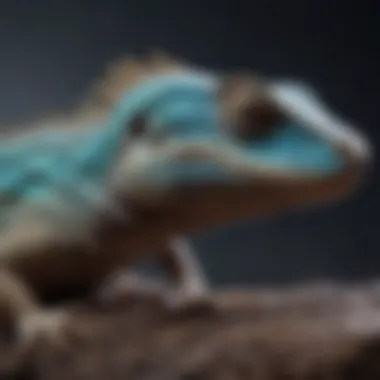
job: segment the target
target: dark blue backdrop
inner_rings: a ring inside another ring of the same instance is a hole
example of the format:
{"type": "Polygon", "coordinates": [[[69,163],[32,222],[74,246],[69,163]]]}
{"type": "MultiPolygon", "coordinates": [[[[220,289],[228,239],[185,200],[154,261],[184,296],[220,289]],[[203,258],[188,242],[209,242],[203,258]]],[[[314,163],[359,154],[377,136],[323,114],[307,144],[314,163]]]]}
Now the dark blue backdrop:
{"type": "MultiPolygon", "coordinates": [[[[71,106],[81,98],[94,77],[99,75],[108,61],[126,53],[142,52],[151,47],[157,47],[203,65],[228,68],[244,66],[254,68],[268,74],[296,75],[317,85],[328,101],[367,131],[376,142],[380,142],[379,119],[379,48],[380,22],[378,1],[352,0],[285,1],[281,0],[241,1],[214,0],[199,2],[145,0],[69,1],[28,0],[22,1],[2,1],[0,17],[0,114],[3,122],[19,120],[65,106],[71,106]]],[[[211,231],[194,239],[212,279],[217,282],[245,281],[260,282],[288,281],[312,277],[356,278],[377,275],[380,271],[380,227],[378,185],[379,168],[376,164],[373,182],[353,199],[342,204],[302,213],[284,216],[275,220],[247,223],[224,230],[211,231]]]]}

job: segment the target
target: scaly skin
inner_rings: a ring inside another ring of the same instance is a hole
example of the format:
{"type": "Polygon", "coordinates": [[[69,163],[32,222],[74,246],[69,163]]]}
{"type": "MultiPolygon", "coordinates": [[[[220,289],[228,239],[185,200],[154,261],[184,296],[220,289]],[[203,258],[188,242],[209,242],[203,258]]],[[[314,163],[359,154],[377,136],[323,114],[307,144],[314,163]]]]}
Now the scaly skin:
{"type": "MultiPolygon", "coordinates": [[[[40,129],[24,135],[4,138],[0,146],[0,231],[1,301],[17,319],[22,341],[29,340],[48,317],[38,300],[58,292],[75,292],[88,291],[98,286],[114,272],[124,266],[131,266],[150,257],[158,257],[178,285],[179,299],[195,301],[207,295],[207,284],[191,252],[182,237],[208,227],[281,212],[308,205],[340,199],[358,187],[372,158],[369,143],[355,128],[342,121],[321,105],[306,86],[291,82],[260,80],[249,75],[223,75],[168,63],[163,70],[147,70],[131,85],[113,91],[117,96],[110,102],[115,104],[102,121],[70,121],[76,128],[61,127],[40,129]]],[[[49,325],[55,331],[64,319],[60,313],[54,313],[49,325]]],[[[136,284],[131,281],[131,288],[136,289],[136,284]]]]}

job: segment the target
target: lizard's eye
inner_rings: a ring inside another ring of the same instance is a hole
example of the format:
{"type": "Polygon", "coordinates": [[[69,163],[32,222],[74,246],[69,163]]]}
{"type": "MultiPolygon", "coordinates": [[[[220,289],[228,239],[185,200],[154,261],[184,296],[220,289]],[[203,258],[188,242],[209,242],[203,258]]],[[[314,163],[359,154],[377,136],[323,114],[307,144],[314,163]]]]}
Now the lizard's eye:
{"type": "Polygon", "coordinates": [[[265,84],[259,79],[246,74],[238,75],[235,74],[225,78],[220,90],[225,120],[230,133],[244,140],[253,140],[265,138],[273,134],[283,117],[275,105],[268,96],[265,89],[265,84]]]}
{"type": "Polygon", "coordinates": [[[129,125],[129,136],[132,138],[139,138],[145,136],[147,132],[148,128],[148,123],[147,118],[143,115],[137,115],[128,123],[129,125]]]}
{"type": "Polygon", "coordinates": [[[162,141],[166,136],[166,130],[163,128],[156,128],[154,124],[153,125],[149,116],[140,114],[140,115],[135,116],[132,120],[128,122],[129,133],[129,137],[133,140],[138,139],[146,139],[146,141],[154,142],[156,143],[162,141]]]}
{"type": "Polygon", "coordinates": [[[264,138],[272,135],[276,130],[283,117],[280,112],[271,102],[263,98],[253,99],[245,104],[243,104],[235,110],[235,114],[232,121],[232,131],[236,136],[245,140],[255,140],[264,138]]]}

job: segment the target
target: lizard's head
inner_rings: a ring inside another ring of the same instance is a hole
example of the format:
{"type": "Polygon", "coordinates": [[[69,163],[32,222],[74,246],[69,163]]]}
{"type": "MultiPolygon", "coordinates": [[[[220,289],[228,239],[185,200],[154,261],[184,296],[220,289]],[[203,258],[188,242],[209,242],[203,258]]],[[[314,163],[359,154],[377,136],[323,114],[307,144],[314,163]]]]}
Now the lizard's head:
{"type": "Polygon", "coordinates": [[[201,217],[204,224],[276,212],[304,205],[340,198],[358,187],[371,159],[370,145],[359,132],[338,118],[324,107],[309,88],[299,83],[259,81],[249,75],[221,76],[189,71],[181,71],[150,77],[125,93],[111,116],[111,124],[126,127],[125,147],[122,151],[117,169],[114,174],[115,183],[129,199],[145,202],[149,199],[165,199],[183,218],[195,221],[201,217]]]}

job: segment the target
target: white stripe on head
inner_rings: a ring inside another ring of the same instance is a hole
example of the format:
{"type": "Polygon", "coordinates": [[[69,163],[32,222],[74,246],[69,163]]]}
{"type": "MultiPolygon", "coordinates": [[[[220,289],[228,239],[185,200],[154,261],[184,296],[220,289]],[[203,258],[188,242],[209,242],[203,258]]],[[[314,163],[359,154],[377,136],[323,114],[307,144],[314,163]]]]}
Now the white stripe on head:
{"type": "Polygon", "coordinates": [[[371,145],[367,138],[356,129],[353,125],[337,116],[330,110],[326,106],[313,88],[300,81],[286,80],[273,81],[269,86],[269,93],[283,112],[305,124],[318,135],[329,140],[332,144],[345,146],[356,158],[363,160],[369,159],[373,154],[371,145]]]}

